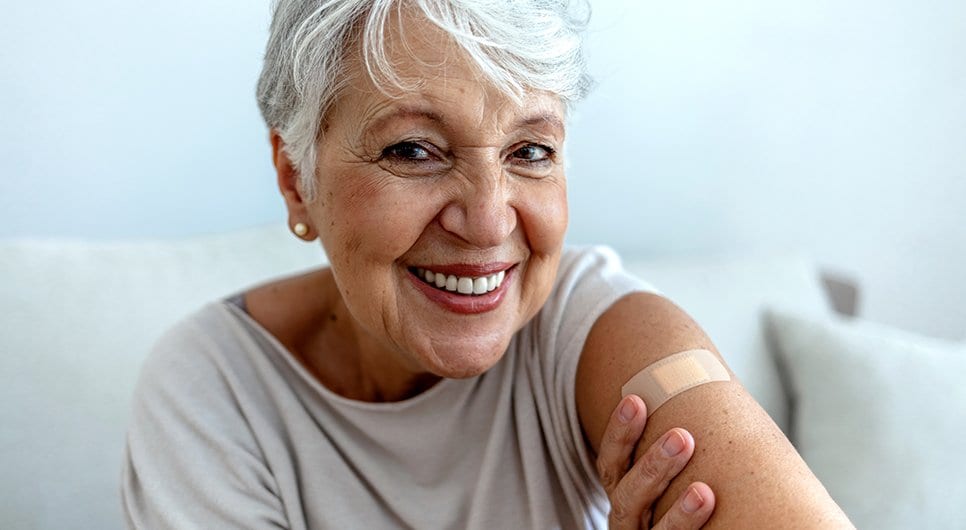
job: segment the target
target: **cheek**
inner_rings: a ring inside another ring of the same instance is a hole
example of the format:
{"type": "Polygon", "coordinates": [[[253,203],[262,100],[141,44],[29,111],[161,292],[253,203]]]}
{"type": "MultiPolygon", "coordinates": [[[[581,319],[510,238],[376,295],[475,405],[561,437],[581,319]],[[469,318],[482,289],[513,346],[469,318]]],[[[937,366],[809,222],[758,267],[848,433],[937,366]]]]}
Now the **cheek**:
{"type": "Polygon", "coordinates": [[[425,190],[416,185],[403,181],[389,184],[384,181],[375,181],[360,177],[343,179],[342,184],[333,187],[321,213],[327,229],[322,238],[327,250],[342,254],[340,261],[358,263],[359,259],[365,259],[382,264],[393,260],[406,252],[418,238],[435,216],[433,205],[425,190]]]}
{"type": "Polygon", "coordinates": [[[525,229],[525,233],[532,250],[537,253],[549,253],[556,254],[562,245],[568,222],[568,207],[565,183],[561,182],[538,182],[523,191],[517,210],[525,229]]]}
{"type": "Polygon", "coordinates": [[[538,190],[533,188],[526,196],[526,201],[518,208],[530,252],[530,265],[527,271],[527,280],[524,285],[524,299],[529,300],[527,317],[532,317],[543,305],[552,289],[556,276],[568,221],[568,209],[565,185],[561,182],[547,183],[538,190]]]}

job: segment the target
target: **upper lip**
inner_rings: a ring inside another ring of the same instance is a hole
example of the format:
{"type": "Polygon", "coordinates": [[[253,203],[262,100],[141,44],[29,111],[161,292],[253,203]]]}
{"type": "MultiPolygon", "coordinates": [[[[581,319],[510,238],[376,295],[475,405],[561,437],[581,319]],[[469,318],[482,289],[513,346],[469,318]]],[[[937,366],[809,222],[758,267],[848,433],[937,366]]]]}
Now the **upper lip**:
{"type": "Polygon", "coordinates": [[[451,275],[461,277],[478,277],[489,276],[507,270],[512,267],[515,263],[505,262],[490,262],[492,263],[478,264],[457,263],[434,265],[415,265],[414,268],[419,268],[446,275],[451,275]]]}

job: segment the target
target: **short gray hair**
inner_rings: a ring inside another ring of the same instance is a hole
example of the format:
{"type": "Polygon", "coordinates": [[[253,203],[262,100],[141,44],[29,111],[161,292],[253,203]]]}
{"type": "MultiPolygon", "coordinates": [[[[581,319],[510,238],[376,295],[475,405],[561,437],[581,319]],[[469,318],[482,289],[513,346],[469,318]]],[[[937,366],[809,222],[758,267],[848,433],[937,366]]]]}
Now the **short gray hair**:
{"type": "Polygon", "coordinates": [[[300,189],[309,201],[314,198],[316,145],[320,138],[322,120],[338,95],[349,81],[347,56],[352,45],[361,38],[365,68],[375,84],[381,88],[389,86],[404,90],[416,88],[402,84],[387,56],[385,29],[394,7],[400,15],[403,5],[418,8],[425,18],[445,31],[494,87],[518,101],[526,90],[544,90],[555,94],[569,106],[584,97],[591,85],[582,52],[580,35],[590,17],[587,1],[553,0],[276,0],[263,67],[257,86],[257,99],[263,117],[269,127],[278,131],[286,146],[287,153],[298,171],[300,189]]]}

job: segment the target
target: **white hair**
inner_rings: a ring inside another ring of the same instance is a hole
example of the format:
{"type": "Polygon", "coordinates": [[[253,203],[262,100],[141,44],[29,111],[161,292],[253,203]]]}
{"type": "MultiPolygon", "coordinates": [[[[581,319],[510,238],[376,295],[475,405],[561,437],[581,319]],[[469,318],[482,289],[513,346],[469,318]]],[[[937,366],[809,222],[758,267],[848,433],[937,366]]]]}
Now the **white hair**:
{"type": "Polygon", "coordinates": [[[257,98],[262,115],[268,126],[278,131],[286,147],[286,152],[298,172],[300,189],[309,201],[315,196],[316,143],[320,140],[322,120],[338,95],[349,81],[347,54],[360,38],[365,70],[379,88],[392,87],[406,91],[416,88],[402,83],[388,57],[386,43],[386,26],[394,7],[398,14],[405,7],[418,9],[426,19],[447,33],[486,79],[501,92],[518,101],[527,90],[543,90],[555,94],[569,106],[583,97],[591,85],[581,48],[580,32],[586,27],[590,6],[583,0],[574,5],[568,0],[276,0],[263,67],[257,86],[257,98]]]}

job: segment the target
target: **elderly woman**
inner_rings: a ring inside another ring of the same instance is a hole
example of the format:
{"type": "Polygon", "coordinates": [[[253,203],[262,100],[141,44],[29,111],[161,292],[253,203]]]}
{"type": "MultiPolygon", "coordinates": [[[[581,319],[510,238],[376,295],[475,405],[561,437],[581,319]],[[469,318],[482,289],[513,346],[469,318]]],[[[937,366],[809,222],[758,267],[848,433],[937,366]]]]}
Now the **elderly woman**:
{"type": "Polygon", "coordinates": [[[609,523],[614,528],[783,527],[849,527],[847,520],[768,416],[732,376],[679,393],[651,411],[637,394],[622,396],[621,387],[641,370],[679,352],[704,349],[715,363],[724,362],[700,328],[673,303],[622,271],[614,254],[602,249],[563,249],[567,210],[563,152],[567,109],[588,89],[578,34],[582,18],[562,0],[282,0],[277,4],[257,96],[270,131],[274,165],[294,235],[306,241],[320,240],[330,266],[267,283],[206,307],[176,326],[160,342],[142,371],[128,441],[122,486],[127,525],[134,528],[577,528],[609,523]]]}

